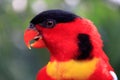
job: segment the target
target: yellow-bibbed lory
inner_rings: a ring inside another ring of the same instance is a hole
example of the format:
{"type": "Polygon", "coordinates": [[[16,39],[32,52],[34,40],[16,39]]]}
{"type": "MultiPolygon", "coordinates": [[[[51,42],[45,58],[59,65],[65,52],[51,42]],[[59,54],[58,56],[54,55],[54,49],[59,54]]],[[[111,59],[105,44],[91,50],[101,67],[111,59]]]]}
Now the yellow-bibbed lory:
{"type": "Polygon", "coordinates": [[[34,48],[40,48],[47,47],[50,53],[50,59],[47,65],[44,67],[38,72],[36,80],[118,80],[116,74],[115,74],[113,69],[109,63],[109,59],[108,58],[104,52],[102,48],[103,48],[103,43],[101,39],[101,37],[94,24],[89,20],[85,18],[81,17],[69,12],[61,10],[49,10],[41,13],[36,16],[30,21],[30,25],[29,26],[25,31],[24,35],[24,39],[25,43],[28,47],[29,48],[33,47],[34,48]],[[33,44],[29,42],[32,40],[34,40],[33,44]]]}

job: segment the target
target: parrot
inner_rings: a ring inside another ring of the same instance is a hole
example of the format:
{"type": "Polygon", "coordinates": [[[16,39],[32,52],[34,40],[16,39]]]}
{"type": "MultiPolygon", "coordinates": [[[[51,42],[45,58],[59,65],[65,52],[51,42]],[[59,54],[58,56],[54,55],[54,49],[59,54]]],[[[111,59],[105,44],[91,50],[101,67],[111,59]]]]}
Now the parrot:
{"type": "Polygon", "coordinates": [[[103,49],[103,42],[101,38],[101,36],[96,27],[92,21],[88,19],[77,15],[69,11],[67,11],[59,9],[50,9],[52,10],[48,10],[41,12],[34,17],[33,18],[30,22],[28,27],[27,28],[24,33],[24,40],[25,44],[29,49],[34,48],[47,48],[50,54],[50,58],[48,62],[43,68],[38,71],[36,78],[36,80],[118,80],[117,76],[109,61],[109,59],[107,55],[105,53],[103,49]]]}

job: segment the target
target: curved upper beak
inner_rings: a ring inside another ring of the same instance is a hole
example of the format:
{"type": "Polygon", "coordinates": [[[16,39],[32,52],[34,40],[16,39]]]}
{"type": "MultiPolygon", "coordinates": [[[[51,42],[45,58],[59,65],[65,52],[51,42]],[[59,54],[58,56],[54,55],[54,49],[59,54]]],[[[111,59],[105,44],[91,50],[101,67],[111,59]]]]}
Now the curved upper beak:
{"type": "Polygon", "coordinates": [[[24,33],[24,41],[26,45],[30,50],[32,48],[30,47],[38,48],[45,47],[45,45],[41,34],[34,28],[27,28],[24,33]],[[33,42],[31,44],[31,41],[35,41],[33,42]]]}

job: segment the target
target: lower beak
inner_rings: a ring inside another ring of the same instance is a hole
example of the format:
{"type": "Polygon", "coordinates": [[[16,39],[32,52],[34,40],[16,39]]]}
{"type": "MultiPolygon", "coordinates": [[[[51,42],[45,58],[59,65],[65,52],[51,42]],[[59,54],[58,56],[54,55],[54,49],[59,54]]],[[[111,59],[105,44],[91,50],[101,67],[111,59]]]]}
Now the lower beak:
{"type": "Polygon", "coordinates": [[[29,28],[25,30],[24,35],[24,41],[26,45],[30,50],[32,48],[30,47],[36,48],[40,48],[45,47],[45,46],[42,35],[40,35],[40,33],[35,29],[29,28]],[[32,43],[30,42],[33,41],[32,43]]]}

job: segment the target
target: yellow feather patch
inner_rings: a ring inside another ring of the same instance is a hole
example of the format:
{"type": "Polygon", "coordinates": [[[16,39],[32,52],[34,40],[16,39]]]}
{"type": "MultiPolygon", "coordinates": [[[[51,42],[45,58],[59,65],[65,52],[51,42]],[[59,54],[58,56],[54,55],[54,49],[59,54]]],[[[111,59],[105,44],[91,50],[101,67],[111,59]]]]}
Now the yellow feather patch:
{"type": "Polygon", "coordinates": [[[62,79],[71,80],[87,80],[92,74],[96,68],[96,66],[99,60],[97,59],[99,58],[94,58],[90,60],[77,61],[73,60],[71,60],[63,62],[53,61],[54,62],[49,62],[47,66],[47,74],[53,78],[57,80],[64,80],[62,79]]]}

